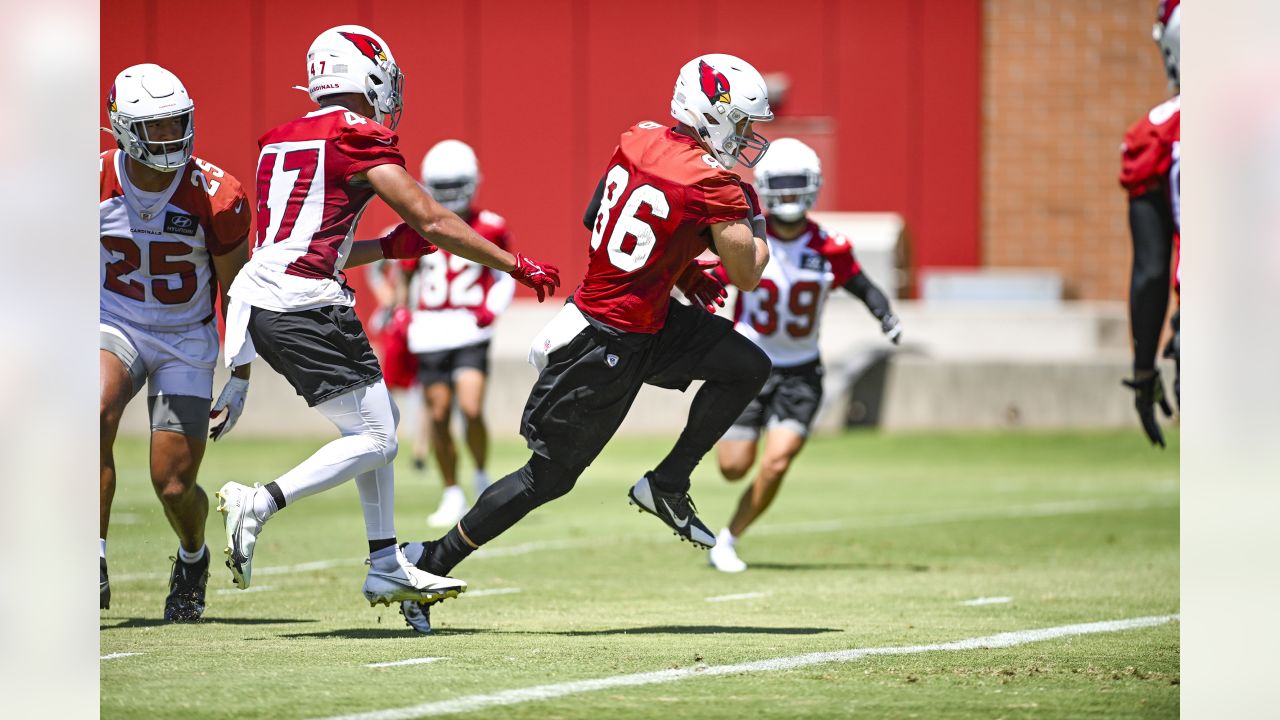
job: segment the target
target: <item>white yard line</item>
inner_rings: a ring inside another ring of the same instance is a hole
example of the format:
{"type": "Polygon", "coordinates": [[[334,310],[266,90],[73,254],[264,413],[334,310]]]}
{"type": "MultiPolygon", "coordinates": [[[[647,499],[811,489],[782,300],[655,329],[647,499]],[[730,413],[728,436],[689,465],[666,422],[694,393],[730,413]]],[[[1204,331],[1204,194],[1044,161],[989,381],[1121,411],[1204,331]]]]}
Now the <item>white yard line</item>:
{"type": "Polygon", "coordinates": [[[262,586],[254,585],[244,590],[236,588],[220,588],[214,591],[219,595],[225,595],[236,596],[251,593],[268,591],[274,588],[273,586],[265,585],[262,586]]]}
{"type": "Polygon", "coordinates": [[[108,660],[133,656],[141,655],[144,653],[128,652],[120,652],[101,656],[99,660],[108,660]]]}
{"type": "Polygon", "coordinates": [[[523,592],[520,588],[493,588],[491,589],[470,590],[458,596],[459,598],[478,597],[512,594],[523,592]]]}
{"type": "Polygon", "coordinates": [[[715,596],[704,598],[705,602],[722,602],[760,598],[764,597],[769,593],[761,592],[747,592],[749,593],[731,594],[727,595],[715,596]]]}
{"type": "Polygon", "coordinates": [[[995,597],[980,597],[958,603],[964,606],[977,606],[1010,603],[1013,598],[1005,596],[999,596],[995,597]]]}
{"type": "MultiPolygon", "coordinates": [[[[994,508],[916,513],[872,519],[815,521],[764,525],[752,530],[753,535],[780,535],[818,533],[848,530],[913,526],[990,519],[1010,519],[1048,517],[1102,512],[1177,507],[1177,497],[1157,498],[1135,498],[1118,501],[1090,500],[1043,503],[994,508]]],[[[537,552],[609,545],[632,541],[649,542],[670,541],[659,532],[623,536],[611,536],[527,542],[506,547],[484,548],[475,551],[470,557],[474,559],[485,559],[518,556],[537,552]]],[[[361,558],[324,560],[283,566],[267,566],[254,569],[255,576],[288,574],[342,567],[360,567],[361,558]]],[[[167,571],[125,574],[110,577],[112,581],[165,580],[170,576],[167,571]]]]}
{"type": "Polygon", "coordinates": [[[1161,625],[1177,619],[1178,615],[1165,615],[1025,630],[934,644],[875,648],[860,648],[776,658],[730,665],[691,667],[615,676],[513,689],[487,694],[466,696],[405,707],[332,717],[326,720],[400,720],[468,712],[494,707],[546,700],[614,688],[661,684],[689,678],[787,670],[819,664],[856,661],[872,656],[889,656],[948,651],[960,651],[1010,647],[1030,643],[1088,634],[1114,632],[1161,625]]]}
{"type": "Polygon", "coordinates": [[[365,667],[372,668],[378,668],[426,664],[448,659],[444,657],[423,657],[396,661],[366,664],[365,667]]]}

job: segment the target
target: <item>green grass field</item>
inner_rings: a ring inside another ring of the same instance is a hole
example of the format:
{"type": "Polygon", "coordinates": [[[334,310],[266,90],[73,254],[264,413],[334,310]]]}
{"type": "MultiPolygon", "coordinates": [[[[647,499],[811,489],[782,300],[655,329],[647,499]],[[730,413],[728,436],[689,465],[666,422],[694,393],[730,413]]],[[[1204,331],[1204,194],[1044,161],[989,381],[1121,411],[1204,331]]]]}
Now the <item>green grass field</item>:
{"type": "MultiPolygon", "coordinates": [[[[101,683],[103,718],[328,718],[542,686],[569,693],[563,683],[674,669],[711,668],[676,681],[602,687],[546,699],[534,692],[497,706],[482,700],[375,717],[435,716],[459,709],[472,718],[729,718],[762,717],[986,718],[1177,717],[1179,704],[1179,630],[1177,622],[993,648],[945,649],[719,675],[718,666],[848,649],[916,646],[1067,625],[1178,613],[1178,437],[1164,453],[1150,449],[1136,427],[1130,433],[877,436],[859,433],[815,439],[800,457],[772,511],[738,545],[749,572],[726,576],[707,567],[704,554],[675,539],[658,520],[626,505],[625,490],[675,439],[617,439],[567,497],[539,510],[457,569],[472,592],[433,608],[434,636],[418,636],[405,627],[396,609],[370,608],[360,594],[365,546],[361,514],[353,483],[299,503],[273,519],[258,542],[252,590],[234,591],[222,559],[221,515],[211,511],[207,540],[215,556],[205,622],[184,627],[160,621],[174,539],[146,480],[145,440],[120,440],[116,454],[120,476],[109,548],[113,603],[101,613],[101,655],[101,683]],[[370,668],[371,664],[439,657],[431,663],[370,668]],[[975,598],[1010,598],[996,604],[962,605],[975,598]]],[[[210,496],[226,480],[265,482],[306,456],[323,441],[233,440],[210,448],[202,476],[210,496]]],[[[439,498],[438,475],[415,475],[405,452],[399,462],[398,527],[402,541],[429,536],[424,520],[439,498]]],[[[693,495],[712,530],[723,526],[742,486],[722,481],[709,457],[695,476],[693,495]]],[[[494,448],[495,478],[526,458],[522,445],[507,441],[494,448]]]]}

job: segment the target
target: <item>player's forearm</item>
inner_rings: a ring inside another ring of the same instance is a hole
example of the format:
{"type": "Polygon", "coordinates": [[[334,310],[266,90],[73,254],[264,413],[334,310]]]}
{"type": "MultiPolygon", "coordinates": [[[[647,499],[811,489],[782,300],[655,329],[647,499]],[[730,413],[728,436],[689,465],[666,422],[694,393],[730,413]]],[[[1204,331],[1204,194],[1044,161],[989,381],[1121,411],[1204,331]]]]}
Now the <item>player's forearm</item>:
{"type": "Polygon", "coordinates": [[[446,211],[443,215],[420,226],[410,222],[429,242],[446,251],[503,272],[510,272],[516,268],[515,256],[485,239],[473,230],[460,217],[446,211]]]}
{"type": "Polygon", "coordinates": [[[1170,285],[1170,264],[1172,252],[1172,223],[1164,208],[1163,197],[1158,190],[1130,200],[1129,215],[1133,255],[1130,295],[1130,316],[1134,347],[1133,364],[1135,371],[1149,371],[1154,368],[1160,335],[1166,315],[1170,285]]]}
{"type": "Polygon", "coordinates": [[[351,268],[360,266],[384,259],[383,249],[379,238],[370,240],[354,241],[347,259],[343,268],[351,268]]]}
{"type": "Polygon", "coordinates": [[[887,297],[880,288],[869,279],[864,272],[859,272],[842,286],[848,291],[862,301],[877,320],[881,320],[892,311],[887,297]]]}
{"type": "Polygon", "coordinates": [[[757,287],[769,260],[769,252],[767,244],[759,238],[752,238],[752,245],[748,251],[731,253],[726,256],[722,255],[722,262],[728,275],[730,282],[741,289],[750,291],[757,287]]]}

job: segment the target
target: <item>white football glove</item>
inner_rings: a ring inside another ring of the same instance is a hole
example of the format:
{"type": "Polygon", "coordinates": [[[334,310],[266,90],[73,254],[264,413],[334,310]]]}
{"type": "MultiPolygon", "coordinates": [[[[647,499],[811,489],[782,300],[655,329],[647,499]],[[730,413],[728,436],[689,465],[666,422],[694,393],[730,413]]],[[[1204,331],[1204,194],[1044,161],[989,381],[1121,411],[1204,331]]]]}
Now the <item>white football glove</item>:
{"type": "Polygon", "coordinates": [[[221,392],[210,413],[210,419],[216,418],[223,410],[227,410],[227,416],[224,421],[210,430],[210,438],[216,441],[228,434],[235,425],[243,411],[246,402],[249,383],[248,379],[232,376],[228,380],[221,392]]]}
{"type": "Polygon", "coordinates": [[[902,332],[902,324],[896,315],[889,313],[881,320],[882,331],[887,338],[895,345],[899,344],[902,332]]]}

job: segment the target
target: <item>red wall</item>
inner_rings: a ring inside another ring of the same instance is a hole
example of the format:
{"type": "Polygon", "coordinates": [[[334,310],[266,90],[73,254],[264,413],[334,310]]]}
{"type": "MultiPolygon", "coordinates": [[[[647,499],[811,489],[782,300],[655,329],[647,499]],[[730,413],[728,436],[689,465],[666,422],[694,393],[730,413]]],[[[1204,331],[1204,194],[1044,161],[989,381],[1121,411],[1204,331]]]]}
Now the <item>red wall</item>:
{"type": "MultiPolygon", "coordinates": [[[[227,0],[210,4],[151,0],[103,0],[101,62],[103,99],[117,71],[137,62],[158,62],[182,77],[197,106],[197,154],[248,182],[257,157],[257,135],[312,108],[306,94],[289,87],[305,83],[304,52],[321,29],[340,23],[363,23],[384,37],[406,75],[406,112],[398,132],[412,172],[434,141],[458,136],[475,147],[482,167],[480,203],[508,217],[517,248],[559,264],[567,286],[577,284],[585,267],[587,237],[580,223],[583,208],[622,130],[643,118],[665,122],[676,71],[699,53],[728,52],[742,56],[764,73],[786,72],[792,81],[784,117],[825,116],[834,119],[834,134],[824,143],[835,151],[823,158],[828,190],[822,205],[836,210],[901,211],[911,228],[916,266],[979,264],[980,0],[871,0],[855,3],[832,0],[709,0],[696,5],[679,0],[651,0],[643,5],[582,0],[489,0],[465,3],[415,3],[227,0]]],[[[391,221],[390,211],[380,206],[368,212],[359,236],[372,237],[391,221]]],[[[362,272],[351,273],[352,285],[363,287],[362,272]]]]}

